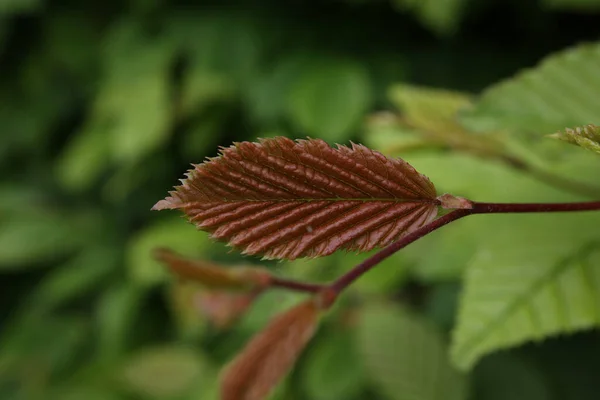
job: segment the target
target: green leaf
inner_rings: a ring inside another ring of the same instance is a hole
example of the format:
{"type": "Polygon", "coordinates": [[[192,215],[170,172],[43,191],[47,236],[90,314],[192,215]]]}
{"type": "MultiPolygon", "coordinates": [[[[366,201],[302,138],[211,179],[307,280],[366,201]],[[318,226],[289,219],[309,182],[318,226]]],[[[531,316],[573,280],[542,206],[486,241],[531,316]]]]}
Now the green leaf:
{"type": "Polygon", "coordinates": [[[423,25],[440,35],[446,35],[454,33],[457,29],[461,19],[465,6],[466,0],[394,0],[394,3],[399,9],[409,11],[416,15],[423,25]]]}
{"type": "Polygon", "coordinates": [[[472,95],[467,93],[448,90],[403,84],[396,84],[390,90],[390,99],[402,111],[402,121],[409,127],[420,133],[430,145],[446,146],[452,149],[460,150],[483,156],[501,156],[504,152],[504,145],[499,141],[497,132],[488,132],[484,135],[474,133],[462,125],[456,115],[462,110],[470,107],[473,103],[472,95]]]}
{"type": "Polygon", "coordinates": [[[369,375],[378,388],[388,399],[401,400],[428,400],[441,399],[445,400],[462,399],[466,398],[466,378],[455,371],[449,363],[443,338],[433,328],[423,321],[403,310],[388,306],[372,307],[363,310],[358,323],[358,344],[369,375]]]}
{"type": "Polygon", "coordinates": [[[352,61],[328,59],[313,62],[304,69],[291,89],[287,103],[289,116],[298,129],[309,135],[317,136],[330,142],[342,141],[347,138],[351,131],[357,127],[363,116],[370,106],[371,98],[369,78],[366,70],[362,65],[352,61]]]}
{"type": "Polygon", "coordinates": [[[173,54],[172,43],[166,40],[151,41],[143,36],[140,27],[134,21],[122,20],[115,24],[106,36],[104,60],[105,77],[95,101],[92,119],[104,123],[109,123],[110,129],[106,138],[111,144],[111,155],[116,162],[132,162],[138,160],[164,143],[169,133],[170,114],[168,73],[173,54]]]}
{"type": "Polygon", "coordinates": [[[126,251],[126,263],[131,279],[135,282],[142,285],[155,285],[165,280],[169,275],[168,271],[165,266],[153,257],[153,250],[159,247],[165,247],[190,257],[200,257],[208,248],[217,246],[209,239],[208,235],[200,233],[191,225],[179,218],[170,218],[154,223],[132,237],[126,251]]]}
{"type": "Polygon", "coordinates": [[[107,170],[110,165],[111,160],[111,142],[107,139],[110,134],[110,126],[97,121],[92,120],[87,122],[80,132],[71,140],[67,144],[55,166],[55,172],[60,183],[66,188],[70,190],[77,191],[88,189],[93,186],[102,173],[107,170]]]}
{"type": "Polygon", "coordinates": [[[593,125],[585,125],[587,126],[577,127],[573,129],[568,128],[553,135],[551,137],[571,143],[600,154],[600,127],[593,125]]]}
{"type": "Polygon", "coordinates": [[[62,266],[54,270],[42,281],[33,294],[34,306],[47,310],[60,306],[65,303],[88,294],[97,287],[107,282],[110,273],[114,271],[120,262],[120,252],[111,246],[94,246],[83,250],[78,255],[62,266]]]}
{"type": "Polygon", "coordinates": [[[43,5],[43,0],[0,0],[0,16],[3,15],[30,13],[39,9],[43,5]]]}
{"type": "Polygon", "coordinates": [[[600,326],[600,269],[596,260],[590,259],[590,246],[597,247],[598,239],[597,227],[600,222],[599,213],[579,213],[563,215],[536,215],[507,216],[494,222],[494,229],[487,232],[484,242],[468,265],[457,325],[453,335],[452,354],[453,361],[463,369],[472,367],[481,356],[497,350],[516,346],[529,341],[543,339],[547,337],[600,326]]]}
{"type": "Polygon", "coordinates": [[[128,346],[131,335],[135,330],[136,319],[141,309],[146,292],[143,288],[128,283],[124,283],[115,286],[104,293],[97,303],[96,317],[97,353],[98,360],[108,361],[112,361],[119,358],[124,352],[128,346]]]}
{"type": "Polygon", "coordinates": [[[600,42],[576,46],[549,56],[534,68],[523,71],[512,77],[494,85],[485,90],[474,107],[464,113],[462,120],[467,124],[477,130],[512,129],[524,132],[532,132],[538,134],[560,130],[567,126],[579,126],[587,124],[600,124],[600,105],[596,95],[600,89],[600,77],[596,72],[600,64],[600,42]]]}
{"type": "Polygon", "coordinates": [[[0,217],[0,269],[19,269],[37,262],[51,260],[70,253],[77,249],[81,245],[83,238],[75,233],[77,228],[76,223],[69,217],[54,211],[41,208],[27,212],[16,212],[0,217]]]}
{"type": "Polygon", "coordinates": [[[555,399],[548,377],[533,363],[519,356],[509,353],[498,353],[485,358],[473,372],[472,376],[474,389],[473,398],[480,400],[498,400],[513,399],[546,400],[555,399]]]}
{"type": "Polygon", "coordinates": [[[196,352],[191,348],[172,346],[163,346],[161,347],[147,348],[131,356],[127,361],[120,372],[120,379],[128,390],[141,396],[153,398],[172,398],[182,396],[189,392],[200,379],[206,384],[211,383],[203,378],[206,368],[205,364],[196,352]]]}
{"type": "Polygon", "coordinates": [[[335,331],[322,338],[310,346],[310,350],[305,361],[302,365],[302,383],[307,395],[313,400],[322,400],[353,399],[358,397],[365,386],[364,373],[361,360],[356,349],[353,334],[349,331],[335,331]]]}
{"type": "Polygon", "coordinates": [[[57,374],[66,370],[72,365],[73,361],[81,351],[89,330],[85,320],[75,317],[42,316],[31,314],[19,314],[15,319],[7,323],[3,328],[0,344],[0,376],[15,375],[24,380],[23,385],[34,384],[35,375],[23,373],[34,369],[43,375],[57,374]]]}

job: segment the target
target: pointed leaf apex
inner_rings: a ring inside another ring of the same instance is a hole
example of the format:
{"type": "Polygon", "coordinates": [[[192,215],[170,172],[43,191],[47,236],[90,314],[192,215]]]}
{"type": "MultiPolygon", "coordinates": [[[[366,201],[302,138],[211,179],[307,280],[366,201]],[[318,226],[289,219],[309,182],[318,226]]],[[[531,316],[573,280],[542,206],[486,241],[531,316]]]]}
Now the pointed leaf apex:
{"type": "Polygon", "coordinates": [[[248,343],[243,351],[231,362],[222,375],[221,384],[221,400],[260,400],[265,399],[278,382],[286,375],[293,365],[306,345],[314,335],[318,323],[319,309],[312,298],[274,318],[264,330],[257,335],[248,343]]]}
{"type": "Polygon", "coordinates": [[[252,290],[266,288],[271,282],[271,274],[267,271],[261,268],[249,267],[228,268],[208,262],[199,260],[192,260],[184,258],[169,249],[159,248],[154,251],[154,256],[160,261],[166,264],[171,271],[181,278],[190,280],[201,284],[206,287],[213,289],[228,290],[252,290]]]}

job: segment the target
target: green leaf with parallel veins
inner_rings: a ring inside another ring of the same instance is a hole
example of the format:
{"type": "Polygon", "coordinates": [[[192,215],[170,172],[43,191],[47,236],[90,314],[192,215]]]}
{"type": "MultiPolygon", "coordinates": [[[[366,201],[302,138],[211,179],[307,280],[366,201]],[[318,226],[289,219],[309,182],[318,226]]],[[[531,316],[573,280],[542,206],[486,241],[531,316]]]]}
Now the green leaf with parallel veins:
{"type": "Polygon", "coordinates": [[[450,365],[443,339],[435,329],[424,321],[406,311],[388,306],[373,307],[362,310],[358,325],[358,346],[363,357],[368,374],[386,398],[393,400],[457,400],[466,398],[466,379],[450,365]]]}
{"type": "Polygon", "coordinates": [[[600,65],[600,41],[574,47],[549,56],[534,68],[521,72],[515,76],[494,85],[484,91],[479,100],[473,108],[464,112],[462,121],[477,130],[509,129],[540,134],[562,129],[566,126],[578,126],[591,123],[600,125],[600,104],[597,100],[597,94],[600,90],[600,76],[596,73],[600,65]]]}
{"type": "Polygon", "coordinates": [[[600,271],[597,252],[590,253],[591,244],[596,248],[600,242],[596,228],[600,222],[600,215],[596,213],[581,213],[572,215],[508,216],[494,222],[494,231],[488,231],[485,242],[468,265],[457,325],[453,335],[452,356],[455,363],[463,369],[469,368],[482,356],[488,353],[546,337],[600,326],[600,271]]]}
{"type": "Polygon", "coordinates": [[[590,125],[579,127],[573,129],[567,128],[552,135],[551,137],[571,143],[600,154],[600,126],[590,125]]]}

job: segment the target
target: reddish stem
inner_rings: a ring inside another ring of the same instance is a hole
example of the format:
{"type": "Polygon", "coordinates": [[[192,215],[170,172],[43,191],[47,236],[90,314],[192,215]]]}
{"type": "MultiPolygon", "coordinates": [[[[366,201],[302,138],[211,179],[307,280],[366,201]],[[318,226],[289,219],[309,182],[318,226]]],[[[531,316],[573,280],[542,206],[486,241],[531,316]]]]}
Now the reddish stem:
{"type": "Polygon", "coordinates": [[[436,219],[392,243],[354,267],[329,285],[300,282],[272,276],[271,286],[309,293],[317,293],[326,294],[332,303],[336,296],[357,279],[387,258],[408,245],[434,231],[452,222],[472,214],[521,213],[571,212],[600,210],[600,201],[572,203],[486,203],[474,202],[466,200],[470,208],[456,209],[443,216],[436,219]]]}
{"type": "Polygon", "coordinates": [[[353,268],[330,285],[330,288],[336,292],[339,293],[363,274],[374,267],[382,261],[413,242],[451,222],[470,214],[471,209],[458,209],[432,221],[392,243],[353,268]]]}
{"type": "Polygon", "coordinates": [[[339,293],[363,274],[371,269],[386,258],[415,241],[451,222],[472,214],[517,213],[567,212],[600,210],[600,201],[596,201],[575,203],[482,203],[470,201],[472,207],[464,209],[457,209],[427,224],[396,241],[356,266],[343,275],[330,285],[330,289],[339,293]]]}
{"type": "Polygon", "coordinates": [[[481,214],[504,213],[531,213],[554,212],[563,212],[586,211],[600,210],[600,201],[589,201],[591,202],[569,203],[524,203],[520,204],[506,203],[486,203],[472,202],[473,207],[470,211],[470,214],[481,214]]]}

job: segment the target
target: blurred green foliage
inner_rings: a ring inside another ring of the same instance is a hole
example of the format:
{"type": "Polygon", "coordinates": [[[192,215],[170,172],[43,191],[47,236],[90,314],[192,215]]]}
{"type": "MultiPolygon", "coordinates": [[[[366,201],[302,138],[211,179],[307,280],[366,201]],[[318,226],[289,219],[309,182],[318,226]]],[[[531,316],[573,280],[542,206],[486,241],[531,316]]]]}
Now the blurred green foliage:
{"type": "MultiPolygon", "coordinates": [[[[230,328],[217,329],[193,300],[194,291],[175,282],[150,255],[155,246],[168,246],[186,255],[228,263],[260,263],[228,251],[173,214],[149,211],[190,165],[216,154],[218,145],[276,135],[321,137],[331,143],[358,140],[387,154],[400,155],[432,179],[439,190],[484,201],[568,201],[584,197],[569,184],[551,185],[553,175],[576,180],[598,194],[598,160],[594,154],[545,137],[561,128],[598,123],[600,54],[598,0],[546,0],[542,1],[426,0],[235,0],[204,2],[146,0],[77,2],[72,0],[0,0],[0,399],[217,399],[217,372],[271,316],[295,304],[302,295],[277,291],[265,294],[230,328]],[[524,163],[525,170],[505,162],[507,155],[524,163]],[[517,75],[553,53],[541,67],[517,75]]],[[[296,368],[272,397],[279,400],[390,399],[596,399],[600,354],[598,331],[579,331],[600,324],[597,214],[578,215],[474,217],[435,233],[389,259],[357,282],[331,313],[296,368]],[[575,331],[580,333],[534,345],[527,341],[575,331]],[[472,370],[457,372],[454,366],[470,366],[472,370]]],[[[325,259],[268,264],[276,273],[301,279],[328,281],[368,255],[338,254],[325,259]]]]}

